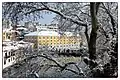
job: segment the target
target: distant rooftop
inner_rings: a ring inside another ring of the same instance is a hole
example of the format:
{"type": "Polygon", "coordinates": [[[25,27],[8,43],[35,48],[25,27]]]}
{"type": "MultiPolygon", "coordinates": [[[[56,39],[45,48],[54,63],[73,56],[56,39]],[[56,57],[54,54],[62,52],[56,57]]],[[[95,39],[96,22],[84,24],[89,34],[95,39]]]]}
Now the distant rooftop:
{"type": "Polygon", "coordinates": [[[19,30],[29,30],[27,28],[23,27],[19,27],[15,29],[19,30]]]}
{"type": "Polygon", "coordinates": [[[54,31],[41,31],[39,32],[35,31],[37,32],[32,32],[28,34],[24,35],[27,36],[60,36],[60,34],[58,32],[54,31]]]}
{"type": "Polygon", "coordinates": [[[56,31],[51,31],[53,30],[49,31],[45,30],[47,31],[38,31],[32,32],[28,34],[24,35],[27,36],[60,36],[61,35],[72,36],[75,35],[71,32],[65,32],[62,34],[60,34],[60,33],[56,31]]]}
{"type": "Polygon", "coordinates": [[[3,51],[7,51],[6,50],[10,51],[12,48],[12,50],[16,50],[20,48],[20,47],[24,47],[22,48],[27,47],[29,46],[27,45],[32,45],[33,43],[21,41],[4,41],[2,47],[3,45],[3,51]]]}

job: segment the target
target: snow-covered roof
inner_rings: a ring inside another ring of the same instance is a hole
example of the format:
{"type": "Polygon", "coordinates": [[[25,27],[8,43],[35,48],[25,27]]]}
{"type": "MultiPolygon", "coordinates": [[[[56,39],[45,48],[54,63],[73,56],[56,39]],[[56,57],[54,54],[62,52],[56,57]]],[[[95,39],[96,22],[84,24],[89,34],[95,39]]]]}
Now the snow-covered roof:
{"type": "Polygon", "coordinates": [[[14,28],[11,26],[8,28],[3,28],[3,32],[8,32],[14,28]]]}
{"type": "Polygon", "coordinates": [[[5,50],[9,51],[13,50],[17,50],[19,48],[16,46],[11,45],[7,46],[3,46],[3,51],[7,51],[5,50]]]}
{"type": "Polygon", "coordinates": [[[16,32],[16,30],[10,30],[10,32],[16,32]]]}
{"type": "Polygon", "coordinates": [[[4,47],[3,45],[3,51],[4,51],[8,50],[6,51],[16,50],[20,48],[21,47],[25,48],[28,47],[28,46],[33,44],[33,43],[21,41],[13,41],[15,42],[10,41],[7,41],[3,42],[4,47]]]}
{"type": "Polygon", "coordinates": [[[10,32],[11,29],[3,29],[3,32],[10,32]]]}
{"type": "Polygon", "coordinates": [[[34,32],[24,35],[27,36],[60,36],[60,34],[58,32],[54,31],[43,31],[37,32],[38,31],[34,32]]]}
{"type": "Polygon", "coordinates": [[[19,30],[27,30],[29,29],[22,27],[20,27],[15,29],[19,30]]]}
{"type": "Polygon", "coordinates": [[[16,26],[24,26],[20,24],[18,25],[16,26]]]}
{"type": "Polygon", "coordinates": [[[24,35],[27,36],[38,36],[38,33],[40,32],[34,31],[36,32],[31,32],[31,33],[24,35]]]}
{"type": "Polygon", "coordinates": [[[54,31],[40,31],[39,34],[39,36],[60,36],[60,34],[58,32],[54,31]]]}
{"type": "MultiPolygon", "coordinates": [[[[58,36],[63,35],[61,33],[53,30],[45,30],[41,31],[38,31],[32,32],[28,34],[24,35],[27,36],[58,36]]],[[[66,31],[68,32],[63,32],[63,34],[65,34],[67,36],[73,36],[75,35],[71,32],[66,31]]],[[[77,36],[79,36],[78,34],[77,36]]]]}
{"type": "Polygon", "coordinates": [[[16,32],[18,31],[8,28],[10,29],[3,29],[3,32],[11,33],[12,32],[16,32]]]}

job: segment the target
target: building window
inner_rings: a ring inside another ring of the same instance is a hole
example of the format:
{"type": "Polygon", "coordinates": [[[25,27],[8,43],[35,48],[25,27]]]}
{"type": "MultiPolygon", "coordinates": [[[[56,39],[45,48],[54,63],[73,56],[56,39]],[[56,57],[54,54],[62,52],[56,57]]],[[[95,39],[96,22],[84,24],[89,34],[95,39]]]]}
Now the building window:
{"type": "Polygon", "coordinates": [[[10,36],[8,36],[8,39],[10,39],[10,36]]]}
{"type": "Polygon", "coordinates": [[[10,59],[8,59],[8,62],[10,62],[10,59]]]}
{"type": "Polygon", "coordinates": [[[7,57],[7,51],[5,54],[5,57],[7,57]]]}
{"type": "Polygon", "coordinates": [[[6,64],[6,60],[4,60],[4,66],[6,64]]]}

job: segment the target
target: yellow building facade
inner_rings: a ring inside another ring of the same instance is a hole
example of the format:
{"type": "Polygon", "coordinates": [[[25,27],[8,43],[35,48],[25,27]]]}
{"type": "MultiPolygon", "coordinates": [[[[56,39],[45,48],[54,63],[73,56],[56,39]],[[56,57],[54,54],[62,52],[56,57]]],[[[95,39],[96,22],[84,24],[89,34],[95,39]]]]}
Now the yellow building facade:
{"type": "Polygon", "coordinates": [[[58,37],[60,36],[38,36],[38,41],[39,45],[49,45],[47,46],[52,45],[58,45],[63,44],[61,45],[68,44],[72,44],[79,43],[79,39],[78,38],[80,37],[76,37],[72,36],[73,37],[62,36],[58,37]]]}
{"type": "Polygon", "coordinates": [[[70,36],[65,34],[61,35],[57,32],[53,31],[42,31],[40,32],[35,32],[25,35],[25,41],[31,42],[35,44],[33,45],[36,45],[36,48],[47,47],[49,48],[47,49],[69,49],[67,48],[72,49],[70,48],[75,49],[75,48],[78,49],[79,48],[81,40],[80,36],[72,36],[74,35],[70,36]]]}
{"type": "Polygon", "coordinates": [[[10,39],[11,41],[12,36],[11,38],[11,33],[5,32],[3,32],[2,40],[4,41],[10,39]]]}
{"type": "Polygon", "coordinates": [[[17,31],[13,30],[6,29],[4,30],[3,30],[2,35],[2,39],[3,41],[7,41],[10,40],[8,41],[17,40],[18,35],[19,36],[17,31]]]}

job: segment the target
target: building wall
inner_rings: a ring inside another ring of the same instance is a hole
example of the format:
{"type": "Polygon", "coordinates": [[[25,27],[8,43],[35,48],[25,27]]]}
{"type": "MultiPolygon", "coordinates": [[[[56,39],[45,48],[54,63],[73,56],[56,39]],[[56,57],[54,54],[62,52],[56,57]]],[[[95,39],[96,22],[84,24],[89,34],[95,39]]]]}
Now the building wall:
{"type": "Polygon", "coordinates": [[[7,40],[7,39],[11,40],[11,36],[12,38],[11,33],[5,32],[3,32],[3,33],[3,41],[7,40]]]}
{"type": "Polygon", "coordinates": [[[2,34],[2,40],[5,41],[6,39],[6,33],[4,31],[2,34]]]}
{"type": "Polygon", "coordinates": [[[38,46],[38,36],[25,36],[25,37],[24,41],[34,43],[33,46],[33,48],[37,48],[38,46]]]}
{"type": "Polygon", "coordinates": [[[17,37],[19,36],[17,32],[3,32],[2,35],[2,40],[4,41],[8,40],[13,41],[14,40],[18,40],[17,37]]]}
{"type": "Polygon", "coordinates": [[[3,53],[2,58],[3,64],[2,62],[3,66],[2,69],[3,67],[3,69],[12,65],[16,63],[19,63],[20,61],[25,59],[25,57],[26,59],[25,54],[31,54],[32,50],[33,50],[32,45],[32,43],[26,43],[22,44],[18,43],[15,45],[16,44],[12,45],[6,46],[8,45],[3,46],[3,48],[2,55],[3,53]]]}
{"type": "Polygon", "coordinates": [[[81,43],[80,37],[72,36],[25,36],[25,41],[31,42],[35,44],[33,45],[37,45],[35,46],[39,48],[45,47],[48,47],[48,49],[79,49],[80,47],[80,41],[81,43]]]}
{"type": "Polygon", "coordinates": [[[17,52],[13,52],[8,50],[4,52],[3,53],[3,58],[2,56],[3,60],[2,59],[3,63],[3,69],[7,67],[16,63],[16,59],[15,61],[16,58],[14,54],[17,52]]]}

